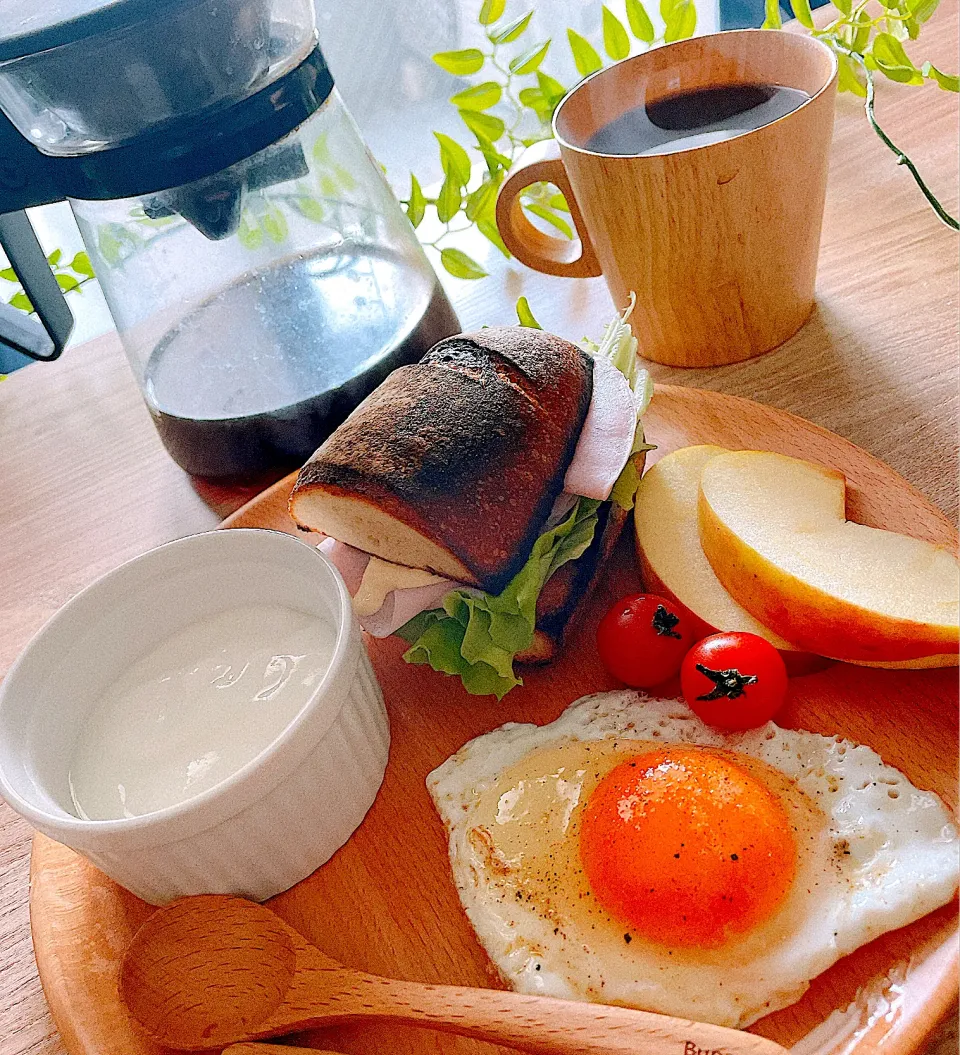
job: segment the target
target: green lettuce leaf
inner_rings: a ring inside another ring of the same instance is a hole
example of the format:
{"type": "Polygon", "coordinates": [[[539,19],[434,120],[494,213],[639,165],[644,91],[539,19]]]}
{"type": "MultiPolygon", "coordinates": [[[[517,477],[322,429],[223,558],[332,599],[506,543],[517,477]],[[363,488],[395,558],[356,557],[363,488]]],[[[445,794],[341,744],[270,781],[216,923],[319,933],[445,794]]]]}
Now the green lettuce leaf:
{"type": "Polygon", "coordinates": [[[546,582],[564,564],[581,556],[593,541],[598,524],[599,501],[580,498],[572,511],[561,523],[538,538],[526,563],[500,594],[494,595],[466,588],[451,591],[444,599],[442,608],[419,614],[397,632],[412,644],[403,657],[408,663],[429,665],[438,672],[459,676],[468,692],[475,695],[496,695],[499,700],[512,688],[523,683],[513,671],[514,657],[532,644],[535,629],[537,600],[546,582]]]}
{"type": "Polygon", "coordinates": [[[634,507],[636,494],[640,481],[639,454],[655,447],[645,442],[642,420],[642,416],[652,398],[654,390],[653,380],[648,372],[640,367],[637,355],[638,344],[627,321],[635,305],[635,297],[632,293],[627,309],[608,324],[600,344],[594,348],[587,349],[596,357],[606,355],[617,369],[625,376],[634,392],[638,394],[637,421],[630,455],[610,494],[610,499],[628,511],[634,507]]]}

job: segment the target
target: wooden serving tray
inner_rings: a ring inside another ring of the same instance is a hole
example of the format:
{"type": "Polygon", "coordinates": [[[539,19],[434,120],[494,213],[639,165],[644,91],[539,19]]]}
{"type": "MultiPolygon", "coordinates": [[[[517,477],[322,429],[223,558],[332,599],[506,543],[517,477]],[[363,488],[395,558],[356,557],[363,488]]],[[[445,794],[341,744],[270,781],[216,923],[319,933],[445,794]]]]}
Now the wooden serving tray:
{"type": "MultiPolygon", "coordinates": [[[[424,788],[426,774],[472,737],[508,721],[549,722],[580,695],[617,687],[600,665],[593,640],[598,619],[611,600],[640,586],[627,531],[580,626],[554,665],[524,673],[525,685],[498,701],[467,696],[453,680],[402,662],[403,641],[367,639],[392,722],[392,751],[383,789],[360,829],[325,867],[273,901],[271,906],[327,953],[353,967],[411,980],[492,987],[500,985],[463,914],[449,873],[445,834],[424,788]]],[[[162,1049],[144,1039],[128,1019],[115,989],[119,962],[132,933],[152,911],[65,847],[37,835],[32,856],[31,922],[39,972],[53,1015],[70,1055],[160,1055],[162,1049]]],[[[888,934],[850,955],[819,977],[799,1002],[758,1022],[752,1029],[789,1046],[799,1042],[836,1010],[844,1011],[797,1047],[807,1055],[874,1050],[882,1043],[884,1055],[904,1055],[917,1049],[957,996],[956,906],[947,906],[909,927],[888,934]]],[[[849,478],[848,514],[853,519],[955,547],[957,535],[951,523],[890,468],[857,447],[809,422],[741,398],[690,389],[660,386],[645,419],[647,437],[659,446],[649,461],[684,445],[707,442],[734,448],[768,449],[817,461],[841,470],[849,478]]],[[[956,809],[957,670],[889,671],[834,664],[821,672],[794,679],[780,724],[843,736],[871,746],[919,787],[935,791],[956,809]]],[[[302,1041],[360,1055],[491,1055],[506,1049],[401,1026],[327,1029],[302,1041]]],[[[294,532],[286,507],[292,476],[270,488],[224,522],[225,527],[265,527],[294,532]]]]}

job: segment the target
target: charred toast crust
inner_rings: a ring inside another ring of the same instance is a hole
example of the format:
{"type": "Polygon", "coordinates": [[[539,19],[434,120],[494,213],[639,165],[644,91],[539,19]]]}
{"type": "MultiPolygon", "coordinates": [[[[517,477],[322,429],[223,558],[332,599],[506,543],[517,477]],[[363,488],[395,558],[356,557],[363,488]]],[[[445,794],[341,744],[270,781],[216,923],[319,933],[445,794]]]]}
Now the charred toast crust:
{"type": "Polygon", "coordinates": [[[441,340],[419,363],[394,371],[321,446],[300,472],[293,493],[316,488],[375,504],[455,555],[471,571],[482,589],[497,593],[523,565],[559,493],[582,428],[592,393],[592,359],[575,345],[541,331],[510,326],[441,340]]]}

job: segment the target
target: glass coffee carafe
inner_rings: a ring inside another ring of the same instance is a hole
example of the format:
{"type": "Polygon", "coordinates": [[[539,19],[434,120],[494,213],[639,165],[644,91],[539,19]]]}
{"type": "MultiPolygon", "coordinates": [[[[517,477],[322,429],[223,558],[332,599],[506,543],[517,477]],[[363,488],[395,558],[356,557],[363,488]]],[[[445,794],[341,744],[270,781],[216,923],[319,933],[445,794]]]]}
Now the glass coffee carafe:
{"type": "Polygon", "coordinates": [[[69,331],[59,291],[19,209],[63,197],[69,200],[147,406],[169,452],[187,472],[208,477],[251,477],[298,465],[394,367],[417,360],[433,343],[459,329],[458,321],[401,209],[338,96],[316,43],[311,0],[70,0],[72,18],[64,18],[64,0],[45,0],[39,7],[50,23],[17,35],[0,12],[0,110],[0,188],[0,241],[46,326],[24,339],[23,320],[0,314],[0,339],[39,358],[54,358],[69,331]],[[4,177],[4,165],[27,179],[18,192],[4,177]]]}

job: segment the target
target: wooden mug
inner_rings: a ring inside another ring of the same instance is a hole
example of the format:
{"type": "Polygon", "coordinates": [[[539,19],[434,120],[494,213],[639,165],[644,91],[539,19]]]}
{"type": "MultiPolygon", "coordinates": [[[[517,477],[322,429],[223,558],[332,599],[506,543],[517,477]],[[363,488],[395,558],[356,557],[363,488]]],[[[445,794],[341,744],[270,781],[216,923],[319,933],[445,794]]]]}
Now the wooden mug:
{"type": "Polygon", "coordinates": [[[836,89],[837,63],[832,51],[812,37],[779,31],[743,30],[692,38],[631,57],[588,77],[563,99],[552,118],[555,139],[531,147],[502,187],[497,204],[497,224],[506,246],[522,263],[549,274],[576,277],[604,275],[616,306],[625,306],[632,291],[637,297],[631,323],[644,358],[686,368],[742,361],[776,347],[797,331],[812,311],[836,89]],[[803,90],[811,98],[786,116],[728,140],[668,153],[638,156],[599,154],[585,146],[596,132],[631,109],[678,93],[733,84],[774,84],[803,90]],[[551,237],[534,227],[523,211],[519,192],[540,180],[556,184],[567,200],[580,242],[551,237]]]}

